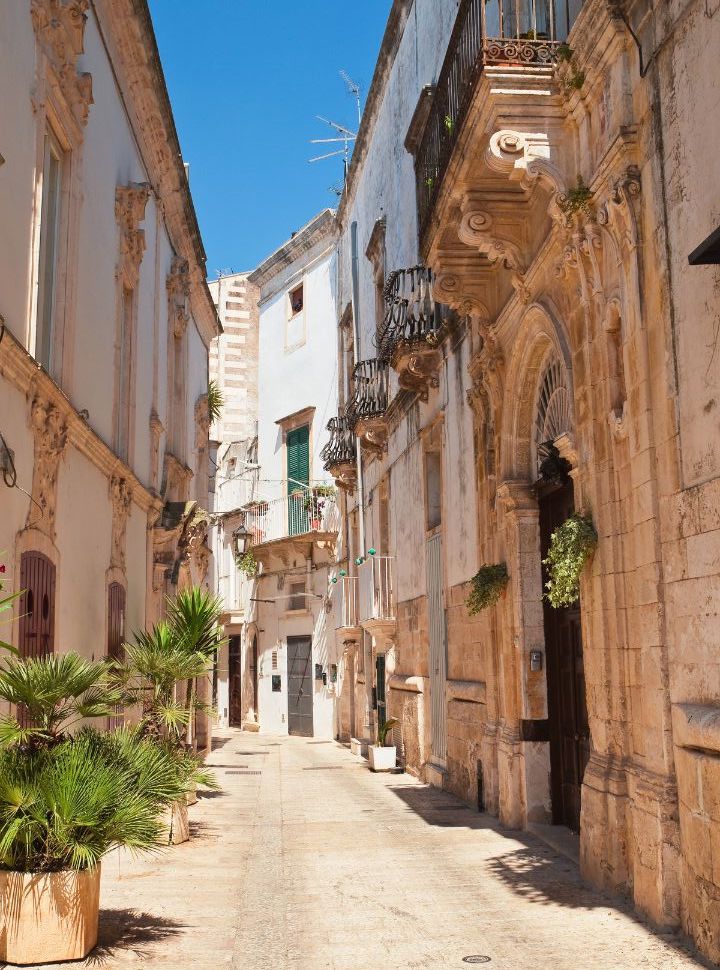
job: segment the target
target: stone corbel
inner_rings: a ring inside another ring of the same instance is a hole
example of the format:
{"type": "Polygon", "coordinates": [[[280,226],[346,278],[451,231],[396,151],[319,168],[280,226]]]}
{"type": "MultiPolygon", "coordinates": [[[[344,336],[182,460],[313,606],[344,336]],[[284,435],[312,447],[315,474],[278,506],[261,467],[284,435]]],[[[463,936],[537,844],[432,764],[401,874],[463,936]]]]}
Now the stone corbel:
{"type": "Polygon", "coordinates": [[[32,402],[30,412],[30,422],[34,438],[34,462],[31,500],[25,527],[33,527],[42,531],[53,541],[55,534],[55,519],[57,495],[57,480],[60,461],[66,445],[68,431],[66,417],[59,408],[37,393],[32,402]]]}
{"type": "Polygon", "coordinates": [[[486,305],[477,297],[465,289],[464,280],[458,273],[440,271],[436,274],[433,284],[433,289],[435,297],[439,302],[448,306],[462,316],[471,316],[482,321],[490,321],[490,315],[486,305]]]}
{"type": "Polygon", "coordinates": [[[81,128],[86,124],[93,99],[92,92],[92,79],[90,73],[77,73],[77,63],[84,49],[84,36],[89,0],[31,0],[31,17],[38,44],[46,58],[52,74],[48,79],[51,86],[56,88],[69,108],[76,123],[81,128]]]}
{"type": "Polygon", "coordinates": [[[120,246],[120,256],[118,269],[120,277],[125,279],[133,288],[137,285],[141,263],[146,246],[144,230],[139,228],[139,224],[144,220],[146,206],[150,193],[150,185],[146,183],[132,183],[116,188],[115,212],[121,235],[120,246]]]}
{"type": "Polygon", "coordinates": [[[609,199],[598,209],[597,220],[600,225],[606,227],[613,235],[621,252],[634,252],[639,248],[640,234],[636,204],[641,192],[641,182],[639,170],[634,166],[630,166],[622,177],[610,183],[609,199]]]}
{"type": "Polygon", "coordinates": [[[537,512],[537,499],[529,482],[522,480],[505,480],[497,486],[496,495],[497,503],[503,513],[528,514],[537,512]]]}
{"type": "Polygon", "coordinates": [[[491,138],[486,152],[485,159],[488,168],[495,173],[506,176],[510,181],[520,182],[523,188],[529,188],[536,180],[544,183],[549,190],[556,193],[561,191],[565,181],[562,173],[552,161],[552,148],[548,134],[544,132],[530,133],[507,129],[503,129],[495,133],[491,138]]]}

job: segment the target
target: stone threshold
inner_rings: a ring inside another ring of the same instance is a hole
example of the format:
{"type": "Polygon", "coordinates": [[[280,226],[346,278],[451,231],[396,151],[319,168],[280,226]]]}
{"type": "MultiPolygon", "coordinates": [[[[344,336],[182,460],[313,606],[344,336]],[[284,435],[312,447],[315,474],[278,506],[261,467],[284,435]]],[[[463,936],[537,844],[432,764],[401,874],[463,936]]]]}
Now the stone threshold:
{"type": "Polygon", "coordinates": [[[526,830],[534,835],[547,845],[559,853],[579,867],[579,856],[580,840],[579,835],[564,826],[539,823],[529,823],[526,830]]]}

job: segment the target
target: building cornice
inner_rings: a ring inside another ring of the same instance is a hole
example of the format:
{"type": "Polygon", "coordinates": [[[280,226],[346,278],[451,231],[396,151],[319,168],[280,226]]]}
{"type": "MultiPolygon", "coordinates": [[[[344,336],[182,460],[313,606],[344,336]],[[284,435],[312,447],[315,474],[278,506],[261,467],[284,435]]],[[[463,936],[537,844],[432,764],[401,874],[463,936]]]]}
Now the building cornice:
{"type": "Polygon", "coordinates": [[[92,6],[151,186],[163,216],[170,241],[177,255],[187,260],[190,267],[192,313],[200,336],[206,346],[218,334],[217,313],[206,280],[206,257],[190,191],[147,0],[92,0],[92,6]]]}
{"type": "MultiPolygon", "coordinates": [[[[125,480],[133,502],[146,513],[153,509],[159,511],[162,507],[161,500],[142,484],[132,471],[98,435],[78,412],[60,388],[27,352],[9,330],[5,329],[0,349],[0,375],[28,398],[30,403],[38,397],[54,406],[62,417],[66,431],[66,443],[71,445],[88,459],[109,480],[116,478],[125,480]]],[[[13,429],[26,436],[26,429],[15,429],[10,425],[5,432],[11,447],[13,429]]]]}
{"type": "Polygon", "coordinates": [[[392,66],[400,46],[406,24],[413,6],[414,0],[394,0],[387,22],[361,121],[346,179],[343,193],[337,211],[337,222],[342,229],[349,208],[354,198],[357,185],[371,142],[374,129],[384,97],[392,66]]]}
{"type": "Polygon", "coordinates": [[[321,243],[334,237],[336,228],[335,211],[328,208],[323,210],[262,262],[247,278],[249,282],[261,288],[303,256],[311,252],[321,243]]]}

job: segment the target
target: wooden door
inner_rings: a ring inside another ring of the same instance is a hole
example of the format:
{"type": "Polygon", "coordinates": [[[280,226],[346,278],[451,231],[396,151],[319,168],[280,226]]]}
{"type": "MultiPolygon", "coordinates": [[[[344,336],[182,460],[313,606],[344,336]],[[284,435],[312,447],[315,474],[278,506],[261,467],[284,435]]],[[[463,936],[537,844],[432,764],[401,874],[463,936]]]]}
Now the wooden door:
{"type": "MultiPolygon", "coordinates": [[[[578,833],[580,827],[581,786],[590,751],[590,737],[587,712],[580,611],[579,602],[569,607],[555,609],[544,599],[544,623],[547,663],[548,710],[550,737],[552,807],[553,824],[563,824],[578,833]]],[[[542,557],[546,558],[552,532],[574,511],[572,481],[542,496],[540,503],[540,521],[542,557]]],[[[547,575],[543,566],[543,583],[547,583],[547,575]]]]}
{"type": "Polygon", "coordinates": [[[47,557],[38,552],[26,552],[21,555],[20,574],[20,587],[23,592],[19,600],[19,649],[22,657],[39,657],[54,653],[55,619],[55,566],[47,557]]]}
{"type": "Polygon", "coordinates": [[[313,682],[312,659],[312,641],[310,637],[288,637],[287,644],[288,716],[288,730],[290,735],[313,737],[313,682]]]}
{"type": "Polygon", "coordinates": [[[241,636],[230,636],[228,646],[229,714],[229,726],[242,726],[242,690],[241,667],[241,636]]]}
{"type": "MultiPolygon", "coordinates": [[[[125,661],[125,651],[124,647],[125,637],[126,592],[123,586],[118,583],[111,583],[108,589],[108,624],[107,657],[120,663],[125,661]]],[[[122,706],[117,706],[115,715],[108,718],[108,728],[112,730],[123,725],[124,721],[122,706]]]]}
{"type": "Polygon", "coordinates": [[[378,654],[376,658],[376,685],[375,683],[376,695],[377,723],[378,730],[386,723],[387,719],[386,684],[386,662],[384,654],[378,654]]]}

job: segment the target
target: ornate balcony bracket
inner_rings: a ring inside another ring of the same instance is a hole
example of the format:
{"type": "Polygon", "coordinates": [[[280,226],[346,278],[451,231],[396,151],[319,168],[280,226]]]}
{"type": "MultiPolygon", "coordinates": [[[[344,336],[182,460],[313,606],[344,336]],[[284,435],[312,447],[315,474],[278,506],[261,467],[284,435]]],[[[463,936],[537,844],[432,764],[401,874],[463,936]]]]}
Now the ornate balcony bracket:
{"type": "Polygon", "coordinates": [[[327,471],[334,477],[336,486],[351,495],[355,490],[357,483],[357,467],[355,461],[341,461],[327,464],[327,471]]]}
{"type": "Polygon", "coordinates": [[[364,450],[379,457],[385,454],[387,450],[388,431],[387,422],[384,416],[359,418],[356,427],[356,433],[364,450]]]}
{"type": "Polygon", "coordinates": [[[439,384],[437,373],[442,357],[439,347],[429,344],[424,347],[403,342],[395,348],[391,362],[393,367],[399,375],[399,383],[401,388],[419,394],[423,401],[427,401],[430,388],[437,388],[439,384]]]}

